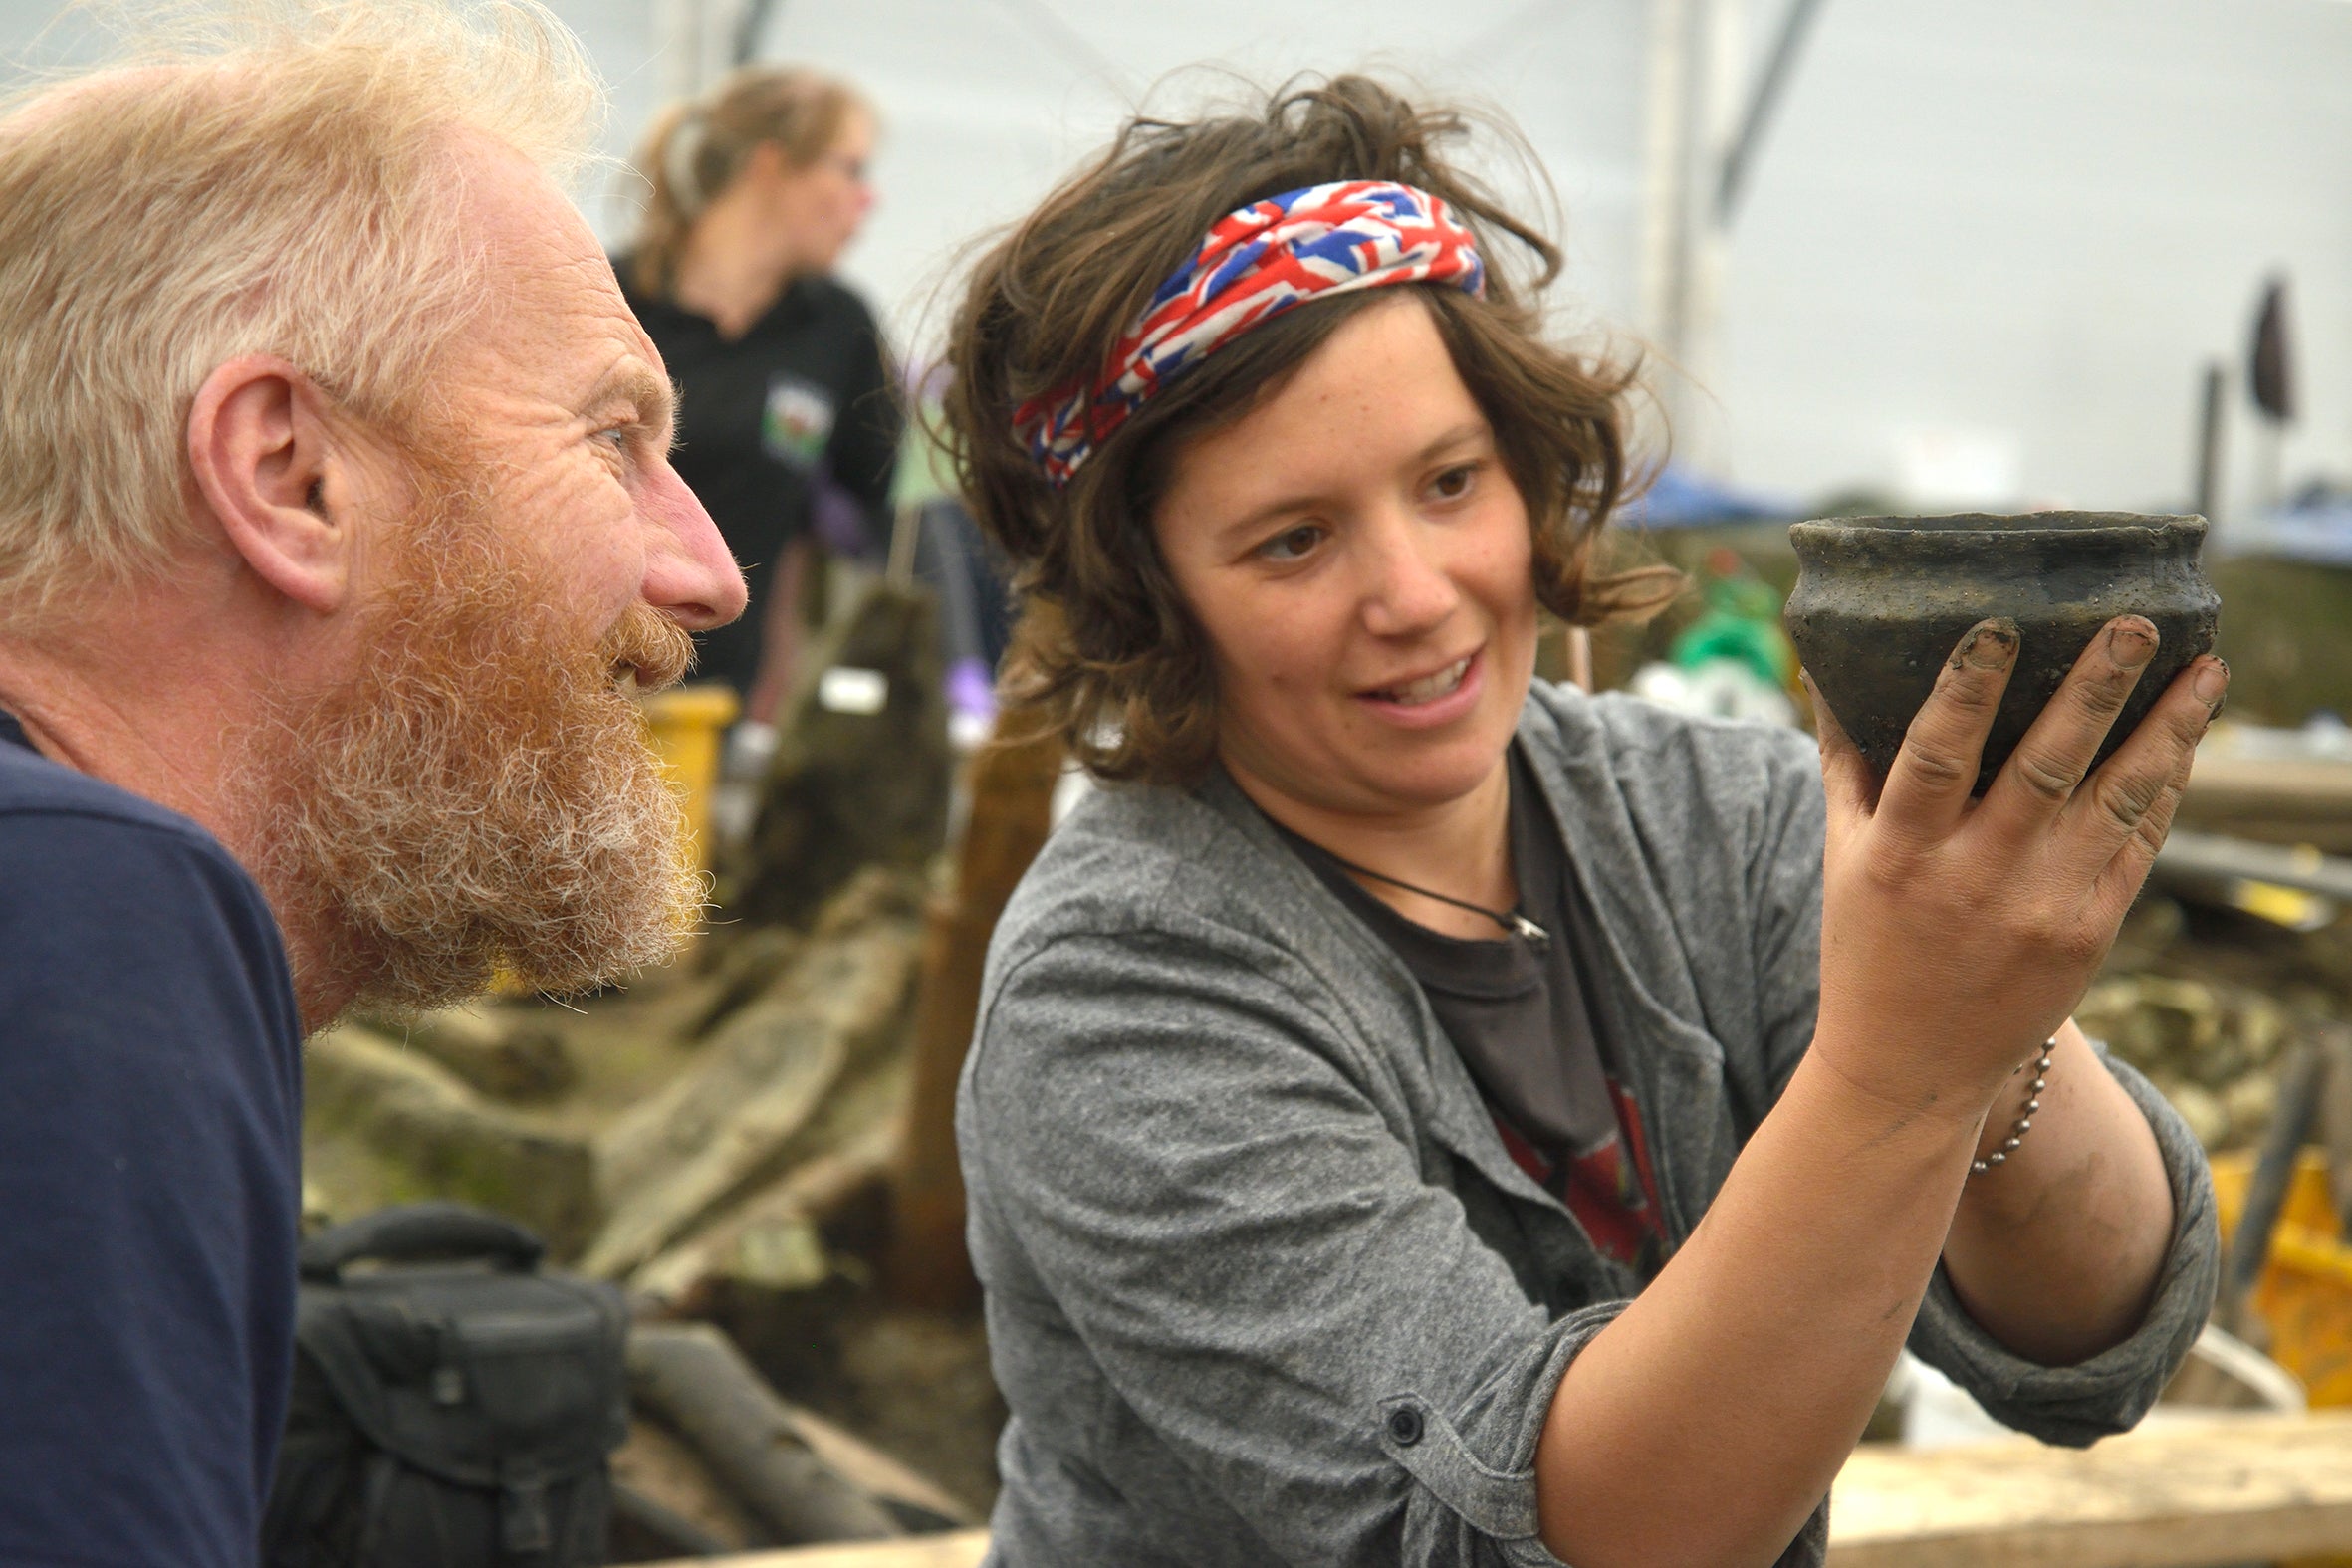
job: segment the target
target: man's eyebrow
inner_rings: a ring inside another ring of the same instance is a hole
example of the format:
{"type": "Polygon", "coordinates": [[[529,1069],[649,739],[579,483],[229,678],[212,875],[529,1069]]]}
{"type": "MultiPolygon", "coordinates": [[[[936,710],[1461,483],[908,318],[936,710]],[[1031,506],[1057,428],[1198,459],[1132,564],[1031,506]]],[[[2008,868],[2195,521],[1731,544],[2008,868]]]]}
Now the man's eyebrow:
{"type": "Polygon", "coordinates": [[[584,409],[593,409],[612,402],[625,400],[635,405],[640,422],[651,428],[660,429],[670,424],[674,414],[676,394],[673,384],[638,361],[626,360],[616,365],[599,380],[583,405],[584,409]]]}

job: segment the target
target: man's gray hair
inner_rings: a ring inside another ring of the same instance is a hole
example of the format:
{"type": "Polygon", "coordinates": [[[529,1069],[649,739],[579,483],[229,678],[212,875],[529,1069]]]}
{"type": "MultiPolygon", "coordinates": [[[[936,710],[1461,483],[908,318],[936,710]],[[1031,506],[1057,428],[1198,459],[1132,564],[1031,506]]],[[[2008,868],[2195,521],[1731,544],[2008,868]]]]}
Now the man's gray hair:
{"type": "Polygon", "coordinates": [[[19,625],[77,595],[153,578],[185,544],[190,476],[184,433],[193,395],[216,366],[245,352],[289,359],[354,416],[394,431],[411,427],[432,392],[436,357],[483,304],[484,272],[460,230],[451,134],[468,128],[501,140],[566,182],[584,165],[603,109],[603,90],[574,37],[536,0],[265,0],[143,8],[112,64],[20,92],[0,121],[0,615],[19,625]]]}

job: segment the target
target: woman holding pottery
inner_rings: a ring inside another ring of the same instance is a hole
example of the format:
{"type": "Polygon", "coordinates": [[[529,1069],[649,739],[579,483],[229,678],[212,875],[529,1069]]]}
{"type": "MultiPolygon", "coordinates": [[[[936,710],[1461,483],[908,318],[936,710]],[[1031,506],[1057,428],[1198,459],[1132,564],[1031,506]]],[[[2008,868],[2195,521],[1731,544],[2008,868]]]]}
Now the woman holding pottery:
{"type": "Polygon", "coordinates": [[[975,511],[1021,565],[1027,598],[1007,695],[1106,782],[1052,837],[999,925],[960,1109],[963,1155],[998,1379],[1011,1406],[992,1561],[1008,1564],[1818,1564],[1825,1494],[1906,1340],[2012,1426],[2074,1445],[2134,1423],[2203,1324],[2217,1271],[2212,1196],[2195,1141],[2145,1080],[2098,1054],[2066,1020],[2155,854],[2226,676],[2214,659],[2191,665],[2112,760],[2085,776],[2108,721],[2154,650],[2152,628],[2127,616],[2098,637],[1981,802],[1969,790],[2018,637],[1988,621],[1957,648],[1882,785],[1823,711],[1819,755],[1796,733],[1693,719],[1531,680],[1540,614],[1588,624],[1653,605],[1671,585],[1598,567],[1595,537],[1623,487],[1626,374],[1545,342],[1537,300],[1557,253],[1450,161],[1462,120],[1349,77],[1217,119],[1138,122],[983,257],[955,325],[948,420],[975,511]]]}
{"type": "Polygon", "coordinates": [[[813,531],[840,549],[883,537],[901,427],[879,330],[864,303],[830,274],[873,203],[866,167],[874,143],[874,114],[849,86],[811,70],[762,65],[734,71],[702,99],[673,104],[656,118],[637,157],[649,196],[635,244],[614,261],[627,299],[682,389],[676,464],[746,568],[752,603],[742,620],[699,637],[698,673],[736,688],[753,736],[770,724],[793,676],[800,642],[800,603],[813,531]]]}

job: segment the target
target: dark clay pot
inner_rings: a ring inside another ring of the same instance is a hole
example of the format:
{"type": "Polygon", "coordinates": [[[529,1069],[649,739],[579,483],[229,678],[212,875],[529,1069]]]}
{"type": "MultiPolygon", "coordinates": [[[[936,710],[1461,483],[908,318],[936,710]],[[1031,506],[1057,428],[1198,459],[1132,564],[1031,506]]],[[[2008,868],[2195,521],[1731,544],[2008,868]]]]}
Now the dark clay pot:
{"type": "Polygon", "coordinates": [[[2109,513],[2052,512],[2019,516],[1885,517],[1804,522],[1790,528],[1800,575],[1785,608],[1786,627],[1815,688],[1873,768],[1884,777],[1913,718],[1965,631],[1986,617],[2011,617],[2021,634],[2017,662],[1986,746],[1977,790],[1982,793],[2096,632],[2117,614],[2138,613],[2156,625],[2161,644],[2097,755],[2101,762],[2119,746],[2179,671],[2214,644],[2220,600],[2200,570],[2199,554],[2208,527],[2202,518],[2109,513]]]}

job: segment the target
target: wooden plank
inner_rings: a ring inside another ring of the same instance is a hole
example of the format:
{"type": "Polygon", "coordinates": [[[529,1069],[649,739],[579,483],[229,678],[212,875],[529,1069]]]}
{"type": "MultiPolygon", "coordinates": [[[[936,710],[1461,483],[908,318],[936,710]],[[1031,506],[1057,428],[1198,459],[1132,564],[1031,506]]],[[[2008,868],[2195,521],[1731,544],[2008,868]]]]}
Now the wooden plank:
{"type": "Polygon", "coordinates": [[[2331,854],[2352,853],[2352,765],[2334,760],[2230,756],[2214,748],[2201,749],[2176,819],[2179,826],[2285,844],[2310,843],[2331,854]]]}
{"type": "MultiPolygon", "coordinates": [[[[2025,1440],[1922,1453],[1872,1447],[1857,1452],[1842,1471],[1833,1497],[1829,1568],[2191,1568],[2352,1550],[2352,1412],[2326,1412],[2298,1418],[2220,1420],[2124,1434],[2087,1451],[2052,1449],[2025,1440]]],[[[803,1548],[702,1560],[728,1568],[977,1568],[987,1549],[985,1531],[858,1546],[803,1548]]]]}
{"type": "Polygon", "coordinates": [[[2352,1413],[2332,1412],[2291,1419],[2228,1421],[2132,1433],[2083,1451],[2051,1449],[2024,1440],[1927,1453],[1865,1448],[1848,1461],[1833,1492],[1830,1568],[2188,1568],[2352,1549],[2352,1413]]]}
{"type": "Polygon", "coordinates": [[[715,1558],[680,1559],[647,1568],[978,1568],[987,1552],[989,1537],[984,1529],[933,1535],[892,1542],[805,1547],[729,1555],[715,1558]]]}

